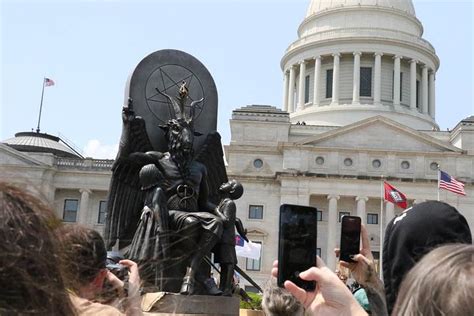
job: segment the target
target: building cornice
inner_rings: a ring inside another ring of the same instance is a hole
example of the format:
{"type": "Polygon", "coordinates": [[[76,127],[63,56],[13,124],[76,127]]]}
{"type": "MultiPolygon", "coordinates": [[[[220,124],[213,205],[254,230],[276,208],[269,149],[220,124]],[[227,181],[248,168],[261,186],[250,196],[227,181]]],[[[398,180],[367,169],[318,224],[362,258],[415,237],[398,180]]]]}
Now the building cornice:
{"type": "MultiPolygon", "coordinates": [[[[395,48],[404,47],[407,49],[415,51],[430,58],[433,63],[436,71],[439,69],[440,61],[435,52],[419,44],[417,44],[407,40],[369,36],[363,37],[356,37],[352,34],[349,34],[344,37],[323,39],[315,41],[309,41],[305,38],[296,41],[289,46],[281,60],[280,65],[281,69],[284,70],[286,65],[290,59],[308,51],[320,48],[324,48],[332,44],[341,44],[341,48],[348,44],[362,44],[366,45],[375,44],[384,44],[395,48]],[[303,42],[300,44],[297,42],[303,42]]],[[[381,51],[386,55],[395,55],[396,53],[387,50],[381,51]]],[[[348,51],[344,50],[340,50],[338,53],[343,53],[352,54],[353,50],[348,51]]],[[[327,56],[335,52],[329,52],[326,54],[317,53],[317,55],[327,56]]],[[[359,48],[356,50],[360,50],[364,53],[368,49],[359,48]]],[[[411,58],[414,56],[406,56],[411,58]]],[[[374,48],[371,52],[376,50],[374,48]]]]}

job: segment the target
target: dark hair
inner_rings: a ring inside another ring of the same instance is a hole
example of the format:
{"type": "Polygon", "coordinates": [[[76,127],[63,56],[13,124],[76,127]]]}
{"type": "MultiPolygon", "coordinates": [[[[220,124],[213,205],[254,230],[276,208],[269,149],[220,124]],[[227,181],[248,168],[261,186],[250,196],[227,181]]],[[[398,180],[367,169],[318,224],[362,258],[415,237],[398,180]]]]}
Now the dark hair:
{"type": "Polygon", "coordinates": [[[107,254],[104,242],[99,233],[94,230],[78,225],[69,225],[61,227],[56,233],[60,241],[61,255],[61,265],[65,281],[67,286],[74,290],[78,290],[83,286],[88,284],[93,281],[95,277],[99,274],[100,270],[105,268],[106,264],[107,254]]]}
{"type": "Polygon", "coordinates": [[[60,274],[56,243],[51,230],[61,223],[47,205],[32,195],[10,184],[0,182],[0,314],[30,314],[53,315],[74,315],[75,313],[60,274]]]}
{"type": "Polygon", "coordinates": [[[454,244],[440,247],[427,254],[407,275],[402,283],[394,310],[393,315],[404,315],[408,316],[423,315],[431,315],[435,316],[448,315],[474,315],[474,283],[472,277],[474,274],[474,245],[454,244]]]}

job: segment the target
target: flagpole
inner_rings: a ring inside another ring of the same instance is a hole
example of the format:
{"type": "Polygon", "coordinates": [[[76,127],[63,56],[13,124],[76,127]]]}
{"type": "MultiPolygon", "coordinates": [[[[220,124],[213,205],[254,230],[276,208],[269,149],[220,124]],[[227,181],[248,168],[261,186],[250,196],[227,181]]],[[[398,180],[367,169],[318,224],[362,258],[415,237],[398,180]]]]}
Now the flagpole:
{"type": "Polygon", "coordinates": [[[383,280],[382,264],[383,252],[383,238],[384,240],[383,231],[383,207],[384,197],[383,180],[384,176],[382,175],[381,174],[380,191],[381,202],[380,207],[380,239],[379,260],[379,275],[381,280],[383,280]]]}
{"type": "Polygon", "coordinates": [[[439,203],[440,199],[440,189],[439,185],[440,181],[440,169],[438,164],[438,177],[437,192],[437,200],[439,203]]]}
{"type": "Polygon", "coordinates": [[[43,79],[42,86],[42,90],[40,106],[39,114],[38,123],[36,131],[38,134],[40,131],[40,124],[42,108],[44,92],[45,82],[45,76],[43,79]]]}

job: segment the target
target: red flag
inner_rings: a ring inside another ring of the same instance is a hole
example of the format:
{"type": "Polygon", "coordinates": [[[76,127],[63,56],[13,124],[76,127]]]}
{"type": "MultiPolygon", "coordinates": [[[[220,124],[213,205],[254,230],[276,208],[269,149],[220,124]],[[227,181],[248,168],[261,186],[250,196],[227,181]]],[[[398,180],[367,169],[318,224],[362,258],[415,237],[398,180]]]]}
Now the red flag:
{"type": "Polygon", "coordinates": [[[51,79],[47,78],[44,78],[44,86],[49,87],[47,86],[52,86],[56,83],[51,79]]]}
{"type": "Polygon", "coordinates": [[[384,181],[385,199],[385,200],[393,203],[401,208],[406,209],[408,205],[407,204],[407,200],[406,195],[401,192],[397,189],[388,183],[384,181]]]}

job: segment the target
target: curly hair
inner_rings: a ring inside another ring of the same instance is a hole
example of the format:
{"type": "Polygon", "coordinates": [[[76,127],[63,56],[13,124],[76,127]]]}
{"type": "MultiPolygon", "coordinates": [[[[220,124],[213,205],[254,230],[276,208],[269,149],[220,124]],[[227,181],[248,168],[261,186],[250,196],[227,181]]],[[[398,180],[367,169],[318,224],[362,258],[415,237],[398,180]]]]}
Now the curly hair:
{"type": "Polygon", "coordinates": [[[13,185],[5,183],[0,183],[0,303],[0,314],[57,315],[74,315],[75,312],[60,274],[57,247],[51,230],[62,223],[54,215],[48,205],[29,193],[13,185]]]}

